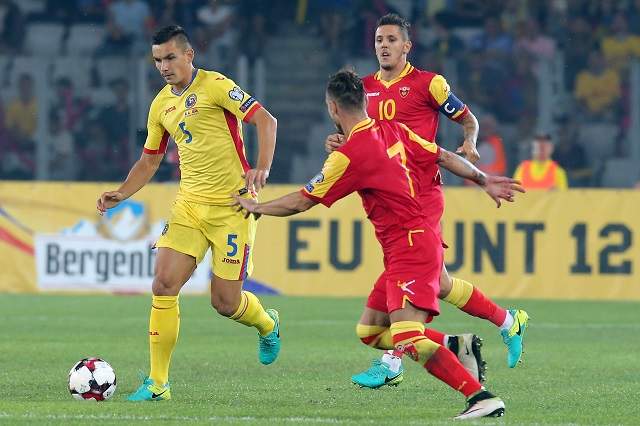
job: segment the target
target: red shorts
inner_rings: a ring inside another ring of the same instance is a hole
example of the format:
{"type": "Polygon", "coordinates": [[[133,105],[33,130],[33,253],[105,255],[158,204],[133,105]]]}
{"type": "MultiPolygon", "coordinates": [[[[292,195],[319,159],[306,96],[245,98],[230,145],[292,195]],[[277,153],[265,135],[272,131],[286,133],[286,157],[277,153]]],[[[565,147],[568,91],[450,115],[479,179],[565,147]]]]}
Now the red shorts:
{"type": "Polygon", "coordinates": [[[445,204],[444,203],[444,197],[441,185],[434,185],[430,190],[420,195],[420,204],[422,208],[422,212],[426,215],[426,220],[428,224],[440,238],[441,244],[444,248],[448,248],[442,237],[441,222],[444,211],[445,204]]]}
{"type": "Polygon", "coordinates": [[[405,307],[407,302],[418,308],[428,312],[432,316],[439,316],[439,306],[438,295],[440,287],[439,283],[443,262],[443,251],[438,235],[431,229],[425,229],[421,232],[411,231],[410,238],[408,230],[394,240],[392,245],[384,250],[385,254],[385,270],[377,280],[368,298],[366,306],[372,309],[389,313],[405,307]]]}

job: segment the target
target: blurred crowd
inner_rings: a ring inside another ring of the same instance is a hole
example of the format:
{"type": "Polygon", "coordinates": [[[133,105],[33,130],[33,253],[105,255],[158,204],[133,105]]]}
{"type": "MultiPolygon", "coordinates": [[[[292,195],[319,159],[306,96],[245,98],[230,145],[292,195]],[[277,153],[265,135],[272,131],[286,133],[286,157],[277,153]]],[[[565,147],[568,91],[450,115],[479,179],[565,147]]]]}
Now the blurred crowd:
{"type": "MultiPolygon", "coordinates": [[[[199,58],[215,69],[233,75],[237,58],[243,54],[251,63],[266,54],[268,40],[289,23],[302,32],[320,37],[332,56],[334,70],[356,58],[374,58],[373,34],[378,17],[394,11],[412,21],[413,49],[409,59],[417,67],[445,74],[458,97],[467,102],[480,119],[479,149],[483,168],[496,173],[512,174],[520,162],[530,158],[532,141],[543,132],[552,144],[550,155],[567,173],[569,186],[598,186],[603,158],[594,158],[583,138],[582,125],[600,125],[611,140],[605,150],[611,158],[628,156],[631,112],[629,71],[633,60],[640,57],[640,0],[291,0],[287,1],[249,0],[53,0],[32,1],[0,0],[0,56],[9,57],[38,54],[30,51],[29,32],[34,23],[55,23],[63,26],[61,54],[73,55],[73,29],[82,25],[101,28],[92,58],[114,55],[147,56],[150,36],[160,25],[180,23],[190,35],[199,58]],[[539,81],[557,73],[549,73],[544,64],[558,64],[560,59],[562,77],[553,100],[540,99],[539,81]],[[540,129],[539,117],[541,105],[553,109],[551,125],[540,129]]],[[[50,83],[56,92],[47,106],[36,103],[33,77],[26,71],[3,83],[14,85],[14,96],[7,98],[0,94],[0,179],[33,179],[36,168],[36,131],[38,114],[48,114],[49,127],[46,131],[52,180],[121,180],[139,152],[140,132],[131,131],[131,90],[127,77],[102,78],[91,68],[87,87],[79,91],[72,78],[61,76],[50,83]],[[92,93],[107,94],[100,103],[94,101],[92,93]]],[[[159,77],[152,77],[155,91],[163,84],[159,77]]],[[[169,162],[179,161],[170,155],[169,162]]]]}

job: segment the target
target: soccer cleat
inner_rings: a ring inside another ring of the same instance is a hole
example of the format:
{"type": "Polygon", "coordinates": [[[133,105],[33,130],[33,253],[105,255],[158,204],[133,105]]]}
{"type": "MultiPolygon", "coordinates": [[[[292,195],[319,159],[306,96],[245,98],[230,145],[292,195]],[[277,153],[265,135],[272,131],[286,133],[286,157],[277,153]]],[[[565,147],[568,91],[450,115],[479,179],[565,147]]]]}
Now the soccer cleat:
{"type": "Polygon", "coordinates": [[[392,372],[388,364],[378,359],[372,361],[371,367],[363,372],[352,376],[352,382],[361,387],[376,389],[385,385],[390,386],[398,386],[403,380],[403,366],[400,364],[398,372],[392,372]]]}
{"type": "Polygon", "coordinates": [[[277,358],[281,348],[280,335],[280,325],[278,312],[274,309],[267,309],[266,312],[275,322],[274,328],[272,332],[266,336],[261,336],[259,333],[259,360],[262,364],[267,365],[273,363],[277,358]]]}
{"type": "Polygon", "coordinates": [[[526,311],[522,310],[509,310],[508,312],[514,319],[514,323],[509,330],[502,330],[501,334],[508,351],[507,356],[507,363],[510,368],[514,368],[518,363],[522,361],[522,355],[524,351],[524,336],[528,323],[529,317],[526,311]]]}
{"type": "Polygon", "coordinates": [[[447,347],[451,351],[457,356],[460,362],[469,373],[481,383],[486,382],[486,361],[484,361],[481,354],[482,340],[480,337],[474,334],[463,334],[455,336],[449,336],[447,347]]]}
{"type": "Polygon", "coordinates": [[[505,403],[499,398],[487,391],[483,390],[467,400],[467,405],[465,410],[454,418],[454,420],[463,420],[484,417],[500,417],[504,416],[505,410],[505,403]]]}
{"type": "Polygon", "coordinates": [[[171,394],[169,384],[162,386],[158,386],[147,376],[143,381],[142,385],[133,393],[128,396],[127,400],[136,402],[145,401],[162,401],[171,399],[171,394]]]}

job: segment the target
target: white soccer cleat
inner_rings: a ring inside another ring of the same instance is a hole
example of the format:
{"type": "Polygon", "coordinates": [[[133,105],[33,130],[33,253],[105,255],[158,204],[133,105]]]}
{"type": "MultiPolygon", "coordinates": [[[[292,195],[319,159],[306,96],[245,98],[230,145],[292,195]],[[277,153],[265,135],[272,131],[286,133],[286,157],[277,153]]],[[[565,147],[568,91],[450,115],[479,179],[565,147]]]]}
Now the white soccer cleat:
{"type": "Polygon", "coordinates": [[[448,337],[448,342],[447,346],[457,357],[460,362],[469,373],[481,383],[484,383],[486,379],[486,362],[482,357],[481,351],[482,343],[482,339],[474,334],[462,334],[460,335],[453,335],[448,337]]]}
{"type": "Polygon", "coordinates": [[[489,392],[484,390],[479,393],[468,400],[466,409],[461,413],[453,418],[455,420],[464,420],[485,417],[500,417],[504,416],[505,410],[505,405],[503,401],[489,392]]]}

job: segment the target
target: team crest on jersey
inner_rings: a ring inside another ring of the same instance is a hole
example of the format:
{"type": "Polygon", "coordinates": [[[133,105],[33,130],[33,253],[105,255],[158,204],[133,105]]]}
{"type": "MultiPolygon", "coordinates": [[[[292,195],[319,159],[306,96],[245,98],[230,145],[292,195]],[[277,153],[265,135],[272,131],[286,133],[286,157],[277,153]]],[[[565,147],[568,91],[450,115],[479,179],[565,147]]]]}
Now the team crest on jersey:
{"type": "Polygon", "coordinates": [[[399,91],[402,98],[406,98],[408,96],[410,89],[410,87],[406,86],[404,86],[400,88],[399,91]]]}
{"type": "Polygon", "coordinates": [[[238,101],[242,101],[244,97],[244,92],[237,86],[236,85],[233,89],[228,92],[229,96],[232,100],[238,101]]]}
{"type": "Polygon", "coordinates": [[[188,95],[185,101],[185,106],[187,109],[191,108],[195,105],[197,101],[197,97],[195,93],[191,93],[193,94],[188,95]]]}
{"type": "Polygon", "coordinates": [[[315,185],[324,181],[324,176],[322,172],[320,172],[310,180],[308,184],[304,187],[310,194],[315,189],[315,185]]]}

